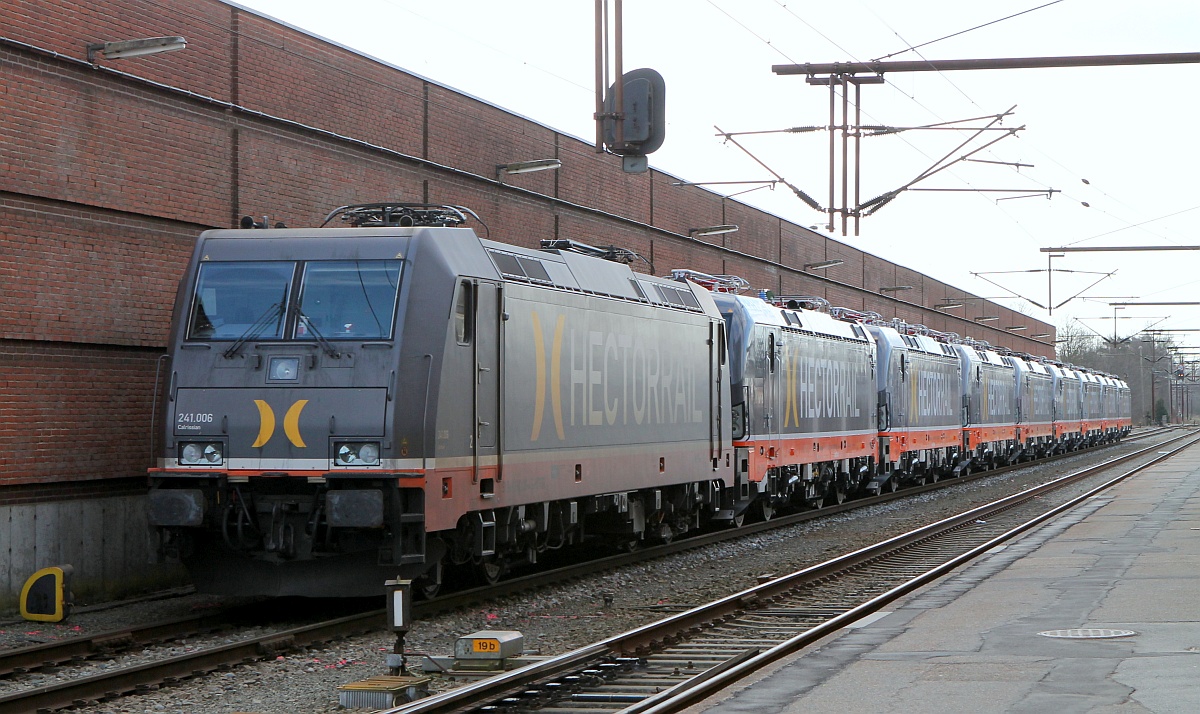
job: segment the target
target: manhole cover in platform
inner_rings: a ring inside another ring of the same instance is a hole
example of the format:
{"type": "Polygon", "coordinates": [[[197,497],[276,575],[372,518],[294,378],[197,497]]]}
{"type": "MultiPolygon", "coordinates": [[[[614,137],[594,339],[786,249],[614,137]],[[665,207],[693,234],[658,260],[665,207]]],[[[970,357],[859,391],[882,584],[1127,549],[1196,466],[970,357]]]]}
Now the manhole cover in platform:
{"type": "Polygon", "coordinates": [[[1038,633],[1038,635],[1055,638],[1078,639],[1100,639],[1129,637],[1137,634],[1136,632],[1127,630],[1104,629],[1096,628],[1084,628],[1080,629],[1070,629],[1043,631],[1038,633]]]}

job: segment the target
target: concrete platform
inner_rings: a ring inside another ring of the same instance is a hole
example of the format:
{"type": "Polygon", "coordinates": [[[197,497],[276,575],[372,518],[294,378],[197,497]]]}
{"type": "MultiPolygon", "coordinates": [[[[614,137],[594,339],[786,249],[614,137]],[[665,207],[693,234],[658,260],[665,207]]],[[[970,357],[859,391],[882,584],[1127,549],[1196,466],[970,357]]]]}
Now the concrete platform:
{"type": "Polygon", "coordinates": [[[1200,712],[1200,446],[1143,472],[1033,532],[899,602],[893,610],[832,635],[813,651],[781,662],[741,689],[724,691],[689,710],[723,714],[890,712],[1006,712],[1066,714],[1076,712],[1200,712]],[[1058,639],[1038,633],[1077,628],[1128,630],[1136,634],[1116,639],[1058,639]]]}

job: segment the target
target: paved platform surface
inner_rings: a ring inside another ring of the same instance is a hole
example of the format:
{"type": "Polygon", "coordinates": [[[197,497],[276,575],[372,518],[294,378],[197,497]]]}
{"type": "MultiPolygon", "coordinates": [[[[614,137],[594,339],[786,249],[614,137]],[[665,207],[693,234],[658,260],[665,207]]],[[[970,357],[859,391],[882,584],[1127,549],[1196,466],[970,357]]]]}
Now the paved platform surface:
{"type": "Polygon", "coordinates": [[[1092,713],[1200,712],[1200,446],[1192,449],[1133,477],[1023,537],[897,603],[892,611],[827,638],[816,650],[778,663],[742,688],[725,691],[690,709],[714,714],[946,712],[1092,713]],[[1054,639],[1038,633],[1079,628],[1129,630],[1137,634],[1117,639],[1054,639]]]}

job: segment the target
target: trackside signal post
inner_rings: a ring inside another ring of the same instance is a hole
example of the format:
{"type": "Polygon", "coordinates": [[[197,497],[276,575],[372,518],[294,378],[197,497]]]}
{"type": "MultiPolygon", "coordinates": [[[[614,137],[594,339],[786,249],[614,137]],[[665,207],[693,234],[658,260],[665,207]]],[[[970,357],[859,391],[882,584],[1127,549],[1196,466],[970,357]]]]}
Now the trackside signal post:
{"type": "Polygon", "coordinates": [[[386,660],[392,675],[407,675],[404,651],[404,639],[411,626],[411,597],[412,593],[410,580],[390,580],[385,582],[385,586],[387,601],[387,615],[389,625],[396,635],[396,641],[393,652],[386,660]]]}
{"type": "Polygon", "coordinates": [[[623,170],[628,173],[645,173],[648,169],[647,155],[661,147],[665,137],[665,82],[657,71],[647,68],[635,69],[625,74],[623,70],[622,0],[614,0],[611,61],[614,80],[610,86],[608,74],[610,68],[608,0],[595,0],[595,29],[596,107],[594,116],[596,123],[596,153],[611,153],[621,156],[623,170]]]}

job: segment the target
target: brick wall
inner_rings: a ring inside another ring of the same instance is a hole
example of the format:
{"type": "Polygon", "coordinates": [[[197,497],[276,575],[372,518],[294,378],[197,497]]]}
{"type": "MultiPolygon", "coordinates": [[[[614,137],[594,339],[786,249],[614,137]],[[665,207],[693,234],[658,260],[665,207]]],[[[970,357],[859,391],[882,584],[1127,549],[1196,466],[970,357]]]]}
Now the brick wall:
{"type": "Polygon", "coordinates": [[[765,290],[826,297],[832,304],[884,313],[1030,350],[1030,341],[1003,328],[1028,323],[1026,334],[1049,331],[1045,325],[1006,311],[995,329],[974,323],[984,304],[973,300],[956,318],[922,307],[962,292],[700,187],[672,186],[681,179],[658,171],[632,176],[621,171],[619,158],[597,153],[585,142],[216,0],[102,0],[91,4],[57,0],[8,0],[0,6],[0,199],[0,484],[46,485],[138,478],[150,461],[149,424],[157,357],[165,342],[177,282],[196,235],[205,228],[234,226],[241,215],[268,216],[292,226],[316,225],[335,205],[384,199],[423,200],[467,205],[484,217],[493,239],[531,247],[552,237],[630,248],[653,262],[658,275],[676,267],[740,275],[765,290]],[[189,49],[135,60],[84,62],[87,42],[173,34],[186,36],[189,49]],[[563,161],[558,170],[496,178],[497,164],[547,157],[563,161]],[[737,224],[737,233],[689,238],[688,230],[719,224],[737,224]],[[823,271],[803,271],[804,264],[837,258],[845,263],[823,271]],[[879,286],[911,284],[915,290],[883,298],[879,286]]]}
{"type": "MultiPolygon", "coordinates": [[[[93,42],[144,37],[183,35],[188,41],[188,50],[138,58],[135,66],[107,63],[114,67],[121,67],[147,79],[207,96],[228,100],[234,47],[231,25],[234,16],[247,16],[222,2],[175,0],[156,2],[149,0],[99,0],[95,2],[70,2],[66,0],[5,0],[0,5],[0,35],[79,60],[87,59],[86,45],[93,42]]],[[[40,67],[49,76],[62,72],[63,65],[51,62],[40,67]]]]}
{"type": "Polygon", "coordinates": [[[59,344],[39,341],[0,339],[0,472],[4,485],[36,483],[59,484],[143,473],[151,465],[150,450],[152,385],[157,353],[144,349],[59,344]]]}
{"type": "MultiPolygon", "coordinates": [[[[299,33],[260,17],[230,8],[236,17],[238,31],[236,60],[237,80],[234,87],[236,103],[271,116],[280,117],[411,155],[423,156],[422,135],[426,102],[424,81],[381,64],[368,61],[339,47],[299,33]]],[[[430,103],[433,108],[444,105],[436,96],[430,103]]],[[[188,4],[220,5],[212,1],[188,4]]]]}
{"type": "Polygon", "coordinates": [[[0,338],[44,342],[84,343],[156,348],[165,345],[176,288],[196,237],[195,227],[94,209],[86,209],[72,204],[0,193],[0,338]]]}

